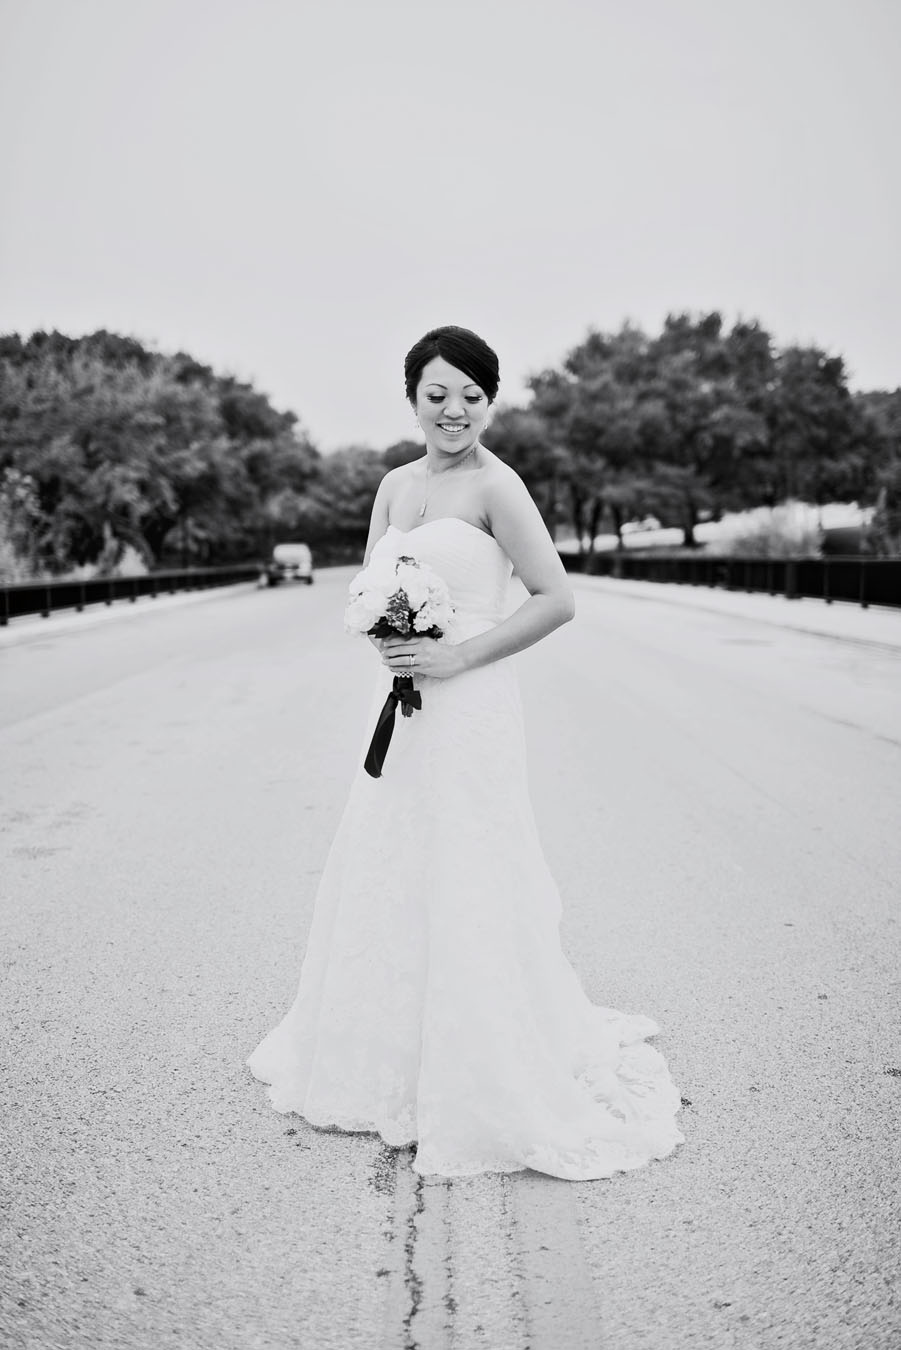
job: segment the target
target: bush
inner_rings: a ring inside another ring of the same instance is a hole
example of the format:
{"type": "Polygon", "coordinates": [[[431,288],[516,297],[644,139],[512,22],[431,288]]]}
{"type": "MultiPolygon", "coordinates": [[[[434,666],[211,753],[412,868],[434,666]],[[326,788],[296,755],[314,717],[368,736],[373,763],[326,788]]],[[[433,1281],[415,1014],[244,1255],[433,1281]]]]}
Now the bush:
{"type": "Polygon", "coordinates": [[[729,537],[709,541],[704,553],[720,556],[778,557],[798,555],[822,556],[822,536],[820,528],[811,522],[809,512],[799,503],[789,502],[773,508],[760,508],[753,513],[747,528],[729,537]]]}
{"type": "Polygon", "coordinates": [[[33,560],[35,548],[35,526],[40,514],[35,481],[30,475],[23,474],[12,468],[6,468],[0,476],[0,584],[12,584],[32,580],[35,575],[33,560]]]}
{"type": "Polygon", "coordinates": [[[0,585],[8,585],[31,580],[31,570],[28,560],[20,555],[12,538],[6,511],[2,503],[0,503],[0,585]]]}

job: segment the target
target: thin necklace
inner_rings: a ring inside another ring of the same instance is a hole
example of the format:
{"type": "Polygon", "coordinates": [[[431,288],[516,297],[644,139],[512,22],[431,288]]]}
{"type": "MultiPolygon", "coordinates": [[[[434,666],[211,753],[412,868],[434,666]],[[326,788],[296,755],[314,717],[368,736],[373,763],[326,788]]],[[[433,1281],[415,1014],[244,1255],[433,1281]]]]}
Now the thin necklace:
{"type": "MultiPolygon", "coordinates": [[[[431,468],[427,457],[426,461],[425,490],[422,504],[418,514],[421,519],[423,517],[427,508],[431,468]]],[[[459,467],[469,456],[473,454],[478,447],[478,442],[475,442],[468,452],[458,461],[447,470],[442,472],[450,472],[459,467]]]]}

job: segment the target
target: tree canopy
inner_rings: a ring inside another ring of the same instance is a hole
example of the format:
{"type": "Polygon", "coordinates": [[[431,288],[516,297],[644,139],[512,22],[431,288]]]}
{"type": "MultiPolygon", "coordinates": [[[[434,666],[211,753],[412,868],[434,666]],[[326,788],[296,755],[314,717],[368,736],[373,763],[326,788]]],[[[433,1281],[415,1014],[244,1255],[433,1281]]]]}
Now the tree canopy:
{"type": "Polygon", "coordinates": [[[316,472],[320,457],[291,412],[276,412],[265,396],[233,377],[218,375],[186,354],[166,355],[146,350],[138,341],[102,331],[78,339],[40,331],[24,342],[18,335],[0,337],[0,490],[7,515],[17,517],[17,539],[33,570],[52,574],[102,558],[113,566],[125,545],[131,545],[150,566],[165,560],[183,564],[228,561],[257,555],[279,523],[279,500],[286,491],[302,493],[316,472]]]}
{"type": "MultiPolygon", "coordinates": [[[[55,332],[0,337],[0,580],[60,574],[86,564],[113,571],[129,548],[149,567],[262,559],[279,539],[305,539],[322,560],[358,560],[366,538],[373,496],[384,472],[423,455],[421,443],[403,439],[380,451],[360,445],[321,456],[291,411],[278,412],[262,392],[181,352],[163,355],[132,338],[101,331],[77,339],[55,332]]],[[[682,528],[686,545],[693,545],[696,523],[722,513],[798,499],[816,503],[850,499],[877,507],[868,542],[874,552],[901,553],[901,389],[851,394],[843,359],[811,346],[778,348],[760,322],[740,320],[728,330],[715,312],[669,314],[655,336],[627,323],[611,334],[592,329],[556,366],[531,375],[526,406],[496,406],[486,443],[522,475],[550,527],[569,526],[587,552],[602,527],[621,537],[624,523],[648,515],[682,528]]]]}
{"type": "Polygon", "coordinates": [[[566,519],[588,550],[603,521],[620,537],[625,521],[650,514],[683,530],[685,543],[691,546],[698,521],[721,513],[794,499],[820,504],[835,500],[875,503],[881,491],[887,503],[898,501],[899,419],[894,395],[851,395],[842,358],[813,347],[790,346],[780,351],[759,322],[738,321],[727,332],[719,313],[668,315],[660,335],[650,336],[628,323],[614,334],[591,330],[558,367],[536,373],[528,382],[531,398],[527,409],[503,409],[496,417],[487,443],[525,477],[549,521],[566,519]]]}

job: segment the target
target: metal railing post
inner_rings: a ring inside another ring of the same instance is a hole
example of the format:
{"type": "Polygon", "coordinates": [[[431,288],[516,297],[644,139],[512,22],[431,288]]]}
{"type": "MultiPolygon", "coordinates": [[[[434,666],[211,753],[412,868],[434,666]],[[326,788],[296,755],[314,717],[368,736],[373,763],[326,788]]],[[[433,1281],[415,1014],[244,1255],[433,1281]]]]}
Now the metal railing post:
{"type": "Polygon", "coordinates": [[[795,559],[787,557],[785,571],[785,599],[797,599],[797,564],[795,559]]]}

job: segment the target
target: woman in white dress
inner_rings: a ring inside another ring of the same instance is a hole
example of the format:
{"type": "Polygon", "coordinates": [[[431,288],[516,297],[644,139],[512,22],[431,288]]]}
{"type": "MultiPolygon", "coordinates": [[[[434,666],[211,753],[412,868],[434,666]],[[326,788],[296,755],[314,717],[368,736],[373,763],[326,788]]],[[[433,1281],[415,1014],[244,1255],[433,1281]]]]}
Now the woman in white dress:
{"type": "Polygon", "coordinates": [[[681,1100],[661,1054],[644,1039],[660,1030],[654,1020],[591,1004],[559,943],[560,897],[541,850],[528,791],[522,712],[513,656],[575,617],[569,581],[540,513],[518,475],[480,442],[499,383],[497,356],[481,338],[465,329],[444,326],[425,335],[406,356],[406,391],[426,438],[426,456],[386,473],[375,496],[365,558],[414,556],[445,578],[457,614],[444,637],[370,639],[382,655],[368,723],[371,731],[396,674],[412,674],[423,708],[398,723],[379,779],[359,766],[323,872],[295,1001],[246,1061],[279,1112],[296,1112],[314,1126],[379,1134],[391,1146],[415,1145],[414,1171],[449,1176],[533,1169],[572,1181],[606,1177],[666,1156],[685,1140],[676,1122],[681,1100]],[[506,618],[507,585],[514,570],[530,595],[506,618]]]}

